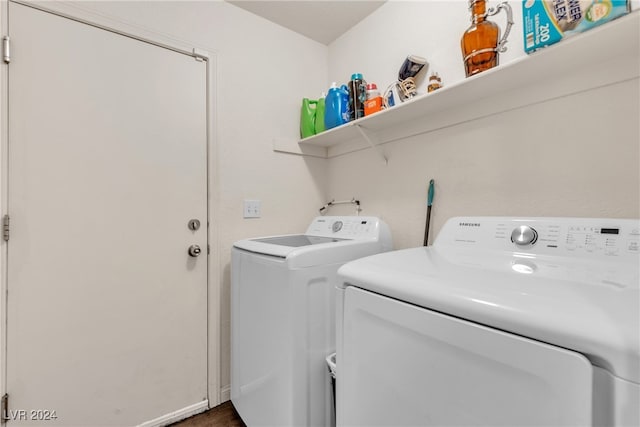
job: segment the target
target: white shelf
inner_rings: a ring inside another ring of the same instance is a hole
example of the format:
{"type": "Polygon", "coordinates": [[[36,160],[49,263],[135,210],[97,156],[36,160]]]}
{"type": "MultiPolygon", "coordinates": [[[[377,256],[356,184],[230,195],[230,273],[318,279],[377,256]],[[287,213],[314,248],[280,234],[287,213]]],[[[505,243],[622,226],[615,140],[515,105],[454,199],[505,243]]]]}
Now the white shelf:
{"type": "Polygon", "coordinates": [[[313,146],[317,154],[317,147],[324,147],[330,157],[423,133],[508,110],[635,78],[640,75],[640,13],[634,12],[628,15],[513,61],[429,94],[422,95],[402,104],[299,141],[299,147],[302,153],[313,146]],[[364,143],[364,135],[372,137],[364,143]]]}

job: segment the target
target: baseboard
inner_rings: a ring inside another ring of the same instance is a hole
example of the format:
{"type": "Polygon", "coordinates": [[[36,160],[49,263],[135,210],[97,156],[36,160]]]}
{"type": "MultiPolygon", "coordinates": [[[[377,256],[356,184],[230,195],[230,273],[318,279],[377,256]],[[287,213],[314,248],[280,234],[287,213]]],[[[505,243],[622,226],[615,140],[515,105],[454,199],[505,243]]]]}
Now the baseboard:
{"type": "Polygon", "coordinates": [[[219,403],[223,403],[230,400],[231,399],[230,394],[231,396],[231,386],[229,385],[222,387],[220,391],[220,396],[221,402],[219,403]]]}
{"type": "Polygon", "coordinates": [[[189,417],[206,411],[209,407],[208,400],[204,400],[204,401],[197,403],[176,411],[143,423],[137,427],[163,427],[189,417]]]}

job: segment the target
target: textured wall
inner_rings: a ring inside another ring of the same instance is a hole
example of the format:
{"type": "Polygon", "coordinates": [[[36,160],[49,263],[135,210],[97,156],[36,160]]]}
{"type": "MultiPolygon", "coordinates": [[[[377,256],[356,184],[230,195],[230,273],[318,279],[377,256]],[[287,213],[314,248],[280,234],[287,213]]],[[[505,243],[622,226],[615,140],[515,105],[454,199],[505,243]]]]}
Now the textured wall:
{"type": "MultiPolygon", "coordinates": [[[[391,226],[397,248],[421,245],[424,231],[428,179],[436,179],[436,196],[432,216],[432,239],[448,217],[460,215],[579,216],[584,217],[640,217],[640,157],[638,67],[636,53],[635,62],[623,60],[618,64],[598,64],[599,71],[582,70],[574,76],[559,75],[557,80],[533,87],[524,80],[522,89],[484,100],[484,106],[491,110],[496,103],[519,105],[500,113],[382,145],[389,162],[387,167],[371,149],[342,155],[329,160],[327,196],[338,199],[356,197],[361,200],[365,214],[382,216],[391,226]],[[561,89],[579,84],[583,86],[555,99],[529,105],[521,100],[551,86],[561,89]],[[598,80],[594,74],[606,75],[624,69],[631,78],[615,84],[584,83],[598,80]]],[[[384,87],[396,77],[397,70],[406,53],[417,54],[428,58],[432,70],[439,71],[446,86],[465,79],[459,45],[460,37],[469,24],[465,1],[390,1],[329,46],[329,74],[331,79],[345,81],[353,71],[363,73],[366,79],[384,87]]],[[[522,47],[520,2],[513,2],[515,23],[509,40],[509,50],[501,59],[502,65],[525,56],[522,47]]],[[[504,17],[491,18],[504,28],[504,17]]],[[[481,99],[472,108],[484,108],[481,99]]],[[[459,110],[472,109],[462,102],[459,110]]]]}

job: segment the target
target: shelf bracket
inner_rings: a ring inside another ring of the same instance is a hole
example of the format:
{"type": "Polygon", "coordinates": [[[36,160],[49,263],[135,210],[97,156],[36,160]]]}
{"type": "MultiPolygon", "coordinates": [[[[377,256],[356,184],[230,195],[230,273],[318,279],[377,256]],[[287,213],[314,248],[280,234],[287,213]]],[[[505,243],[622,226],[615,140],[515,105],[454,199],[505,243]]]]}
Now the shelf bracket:
{"type": "Polygon", "coordinates": [[[388,160],[386,156],[378,146],[380,143],[378,139],[372,134],[368,132],[359,124],[355,124],[355,127],[363,138],[380,156],[384,161],[386,166],[388,164],[388,160]]]}

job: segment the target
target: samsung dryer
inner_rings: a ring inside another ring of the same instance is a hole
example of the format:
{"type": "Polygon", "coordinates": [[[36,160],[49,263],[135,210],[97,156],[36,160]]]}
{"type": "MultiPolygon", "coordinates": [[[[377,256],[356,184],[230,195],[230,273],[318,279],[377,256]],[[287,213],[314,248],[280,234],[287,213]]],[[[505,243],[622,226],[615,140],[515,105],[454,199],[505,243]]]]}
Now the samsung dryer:
{"type": "Polygon", "coordinates": [[[408,249],[372,256],[346,264],[339,271],[342,284],[339,290],[337,354],[337,425],[342,426],[528,425],[543,426],[640,426],[640,222],[636,220],[609,219],[473,217],[449,219],[432,247],[408,249]]]}
{"type": "Polygon", "coordinates": [[[337,270],[344,262],[393,249],[389,227],[378,218],[357,216],[335,217],[316,217],[304,234],[267,237],[238,241],[232,249],[231,276],[231,400],[247,426],[326,426],[331,424],[333,408],[329,377],[325,360],[326,356],[335,351],[335,311],[337,270]]]}

